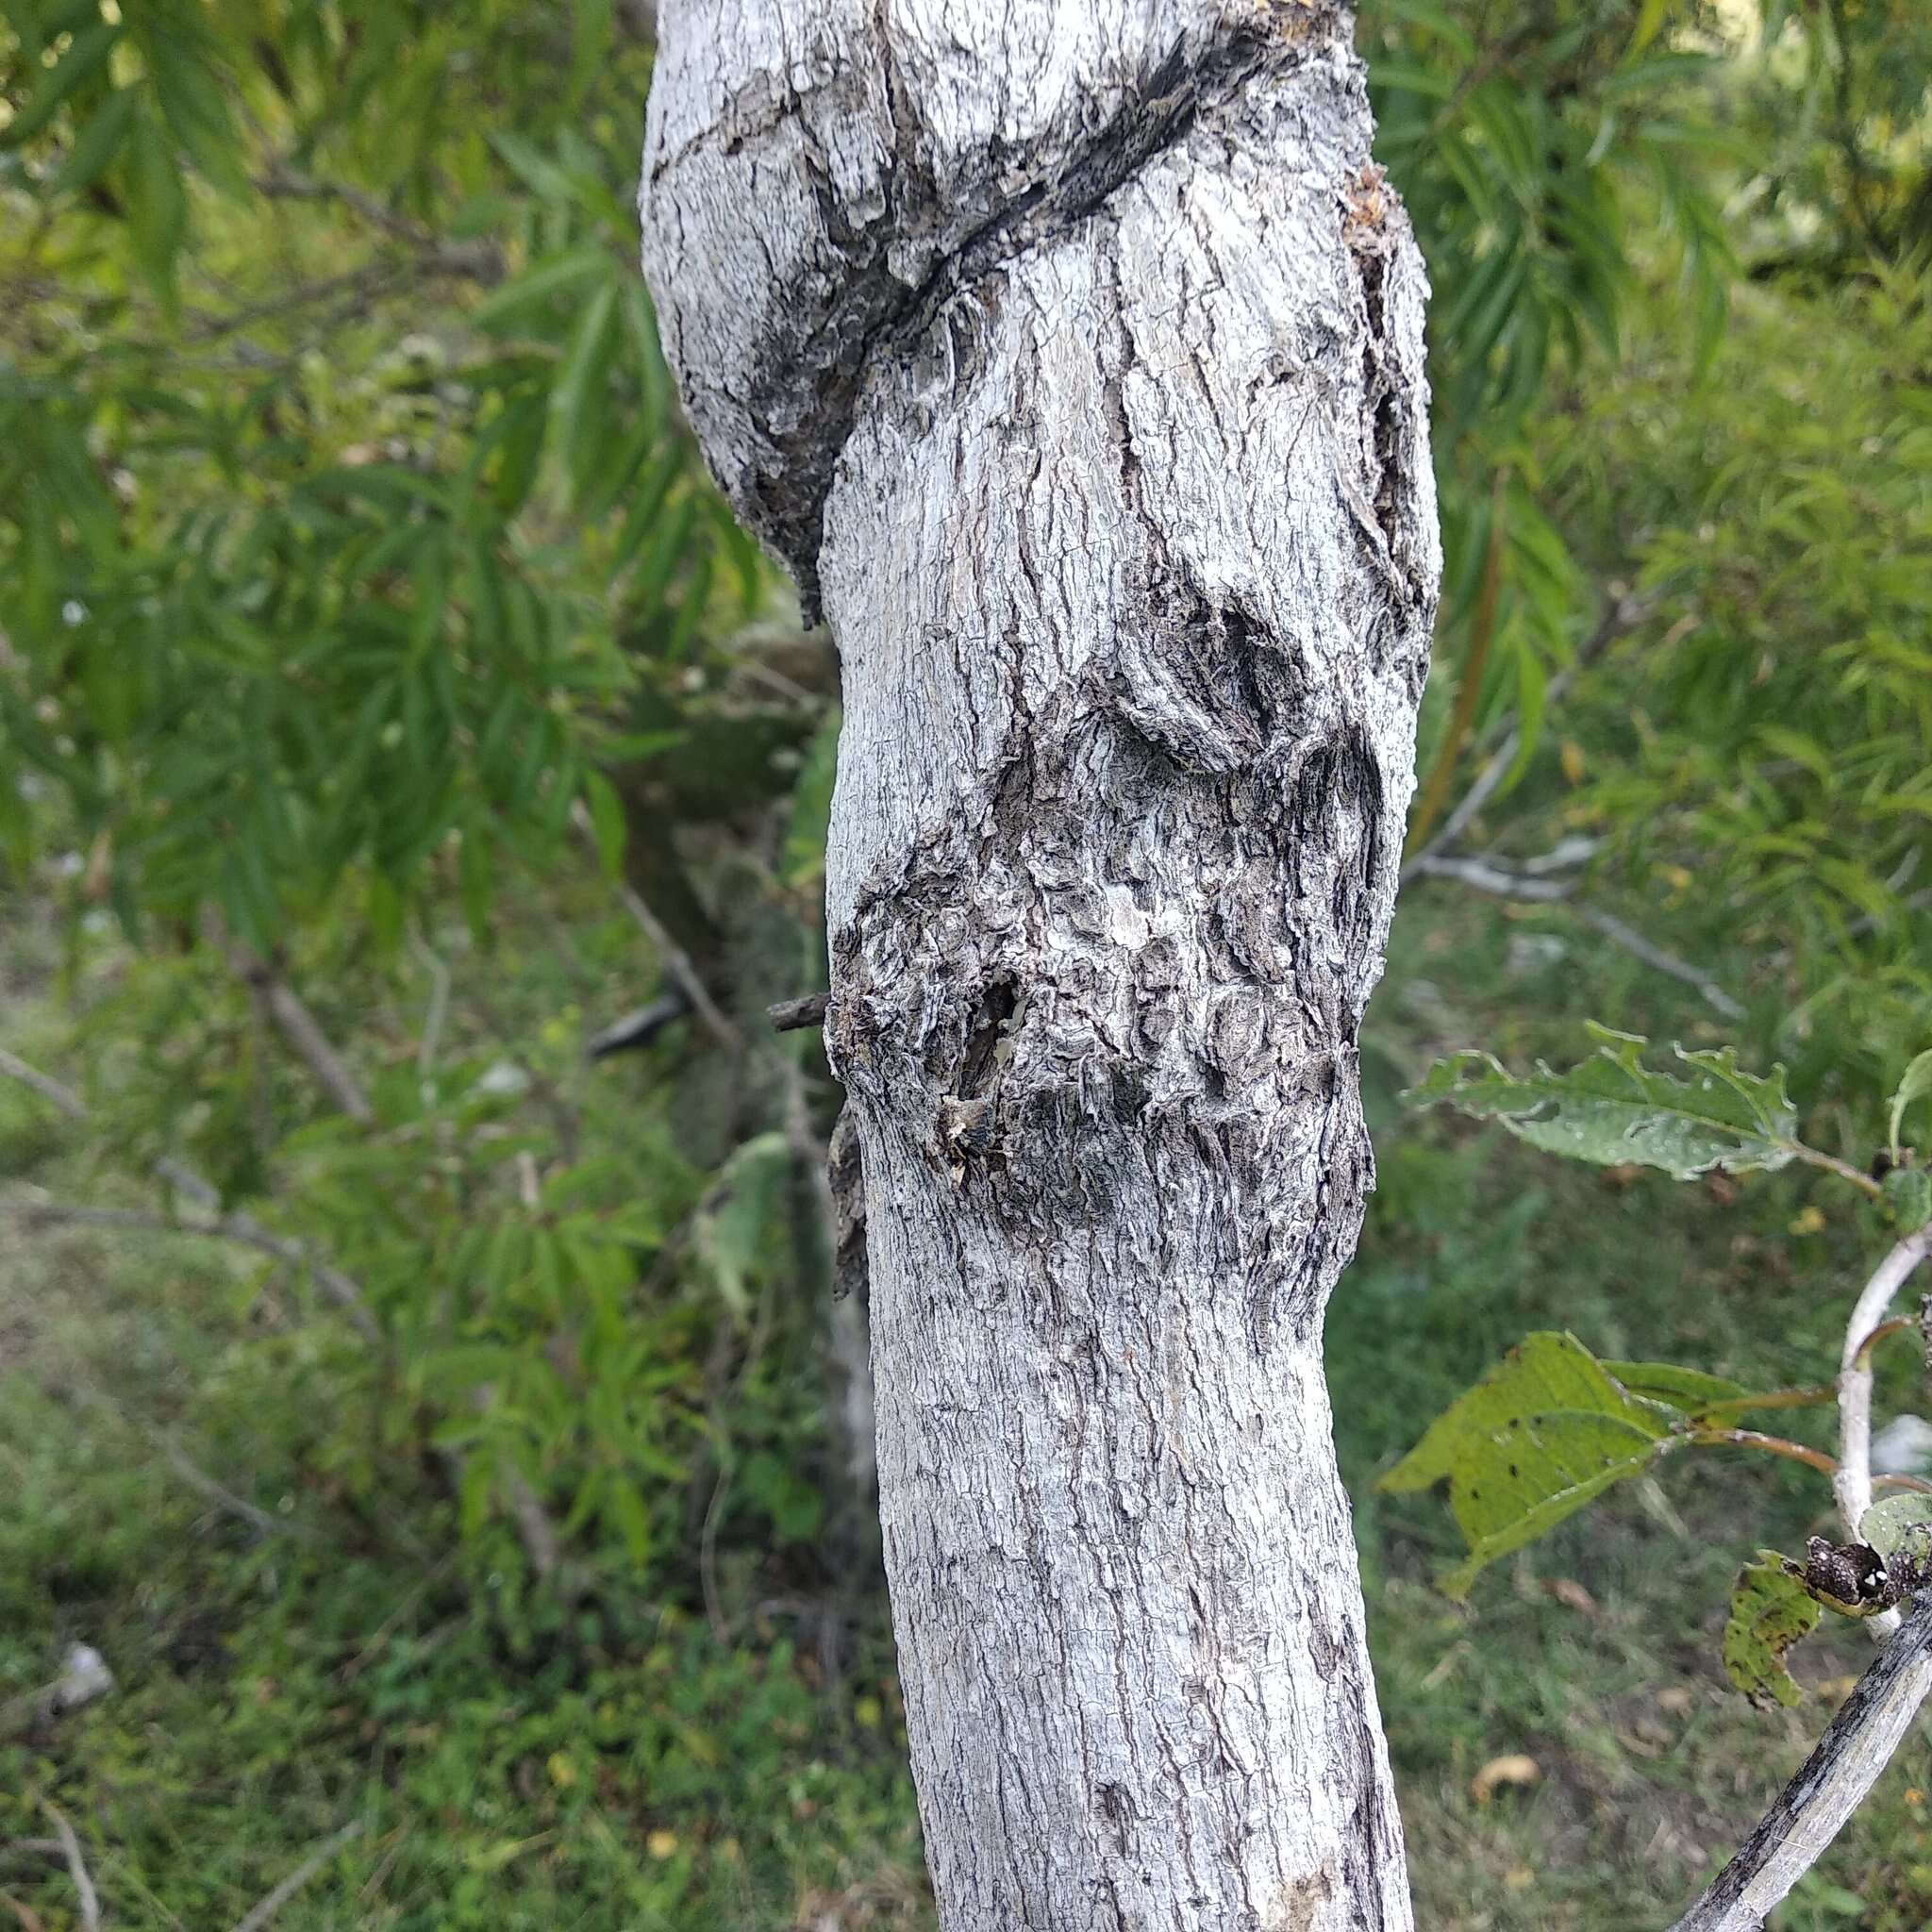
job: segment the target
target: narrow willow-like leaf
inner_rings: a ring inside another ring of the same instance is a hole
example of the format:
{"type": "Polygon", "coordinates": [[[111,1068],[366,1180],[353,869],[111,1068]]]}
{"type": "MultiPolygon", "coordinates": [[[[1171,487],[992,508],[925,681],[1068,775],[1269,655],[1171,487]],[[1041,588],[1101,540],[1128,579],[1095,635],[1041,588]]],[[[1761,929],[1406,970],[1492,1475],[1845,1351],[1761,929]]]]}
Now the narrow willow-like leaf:
{"type": "Polygon", "coordinates": [[[1797,1705],[1803,1694],[1784,1663],[1786,1652],[1814,1628],[1823,1613],[1819,1605],[1775,1552],[1761,1551],[1757,1558],[1742,1568],[1734,1590],[1729,1616],[1722,1641],[1722,1657],[1732,1684],[1761,1708],[1797,1705]]]}
{"type": "Polygon", "coordinates": [[[1487,1052],[1464,1052],[1439,1062],[1406,1097],[1420,1106],[1446,1102],[1477,1118],[1496,1121],[1519,1137],[1548,1152],[1604,1165],[1644,1164],[1685,1180],[1721,1166],[1734,1172],[1780,1169],[1795,1157],[1796,1114],[1786,1091],[1782,1066],[1760,1077],[1740,1069],[1733,1050],[1673,1049],[1689,1078],[1656,1071],[1641,1063],[1646,1040],[1593,1025],[1589,1030],[1600,1043],[1597,1055],[1560,1074],[1541,1061],[1527,1076],[1513,1075],[1487,1052]]]}
{"type": "Polygon", "coordinates": [[[1446,1593],[1460,1599],[1483,1566],[1546,1532],[1612,1485],[1647,1469],[1674,1424],[1657,1404],[1635,1396],[1572,1335],[1545,1332],[1530,1335],[1432,1424],[1416,1447],[1379,1480],[1382,1491],[1407,1492],[1447,1478],[1452,1509],[1471,1555],[1441,1581],[1446,1593]]]}

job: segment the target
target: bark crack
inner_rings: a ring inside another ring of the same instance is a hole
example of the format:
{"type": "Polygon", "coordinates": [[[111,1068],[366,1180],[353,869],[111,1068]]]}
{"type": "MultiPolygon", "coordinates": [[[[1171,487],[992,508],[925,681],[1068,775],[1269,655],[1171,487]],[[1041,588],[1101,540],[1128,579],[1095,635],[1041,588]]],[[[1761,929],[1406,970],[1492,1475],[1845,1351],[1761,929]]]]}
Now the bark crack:
{"type": "Polygon", "coordinates": [[[944,214],[929,186],[919,207],[915,138],[881,0],[879,36],[896,166],[886,177],[884,214],[855,228],[821,159],[812,187],[827,238],[851,272],[802,344],[771,342],[750,412],[764,433],[767,459],[739,487],[757,521],[794,572],[808,624],[820,616],[818,566],[825,502],[869,372],[883,358],[905,355],[924,339],[950,303],[1013,258],[1102,213],[1116,195],[1208,118],[1241,108],[1257,86],[1290,75],[1348,24],[1345,11],[1328,0],[1295,9],[1292,25],[1225,19],[1205,42],[1184,35],[1106,123],[1004,201],[998,211],[957,239],[943,235],[944,214]],[[938,254],[922,281],[910,287],[894,273],[891,257],[907,253],[923,232],[938,254]],[[811,408],[796,408],[799,385],[809,386],[811,408]],[[788,432],[774,425],[788,419],[800,426],[788,432]]]}

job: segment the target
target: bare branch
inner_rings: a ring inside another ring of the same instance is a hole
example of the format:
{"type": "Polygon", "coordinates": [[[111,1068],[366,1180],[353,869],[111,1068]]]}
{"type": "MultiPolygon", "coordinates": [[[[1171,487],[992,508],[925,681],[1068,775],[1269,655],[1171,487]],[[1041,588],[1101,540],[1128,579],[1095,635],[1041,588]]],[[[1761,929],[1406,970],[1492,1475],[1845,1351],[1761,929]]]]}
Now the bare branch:
{"type": "Polygon", "coordinates": [[[1418,856],[1407,869],[1412,874],[1455,879],[1493,895],[1547,903],[1567,900],[1574,890],[1572,883],[1535,877],[1500,866],[1480,858],[1426,854],[1418,856]]]}
{"type": "MultiPolygon", "coordinates": [[[[712,998],[688,954],[676,942],[639,892],[627,881],[620,880],[616,886],[621,899],[633,919],[658,952],[669,974],[689,998],[691,1007],[718,1043],[734,1054],[743,1051],[742,1038],[712,998]]],[[[579,801],[573,808],[573,819],[594,847],[595,834],[588,811],[579,801]]]]}
{"type": "Polygon", "coordinates": [[[829,1007],[829,994],[824,991],[774,1003],[767,1008],[768,1016],[774,1030],[781,1032],[815,1028],[824,1024],[829,1007]]]}
{"type": "Polygon", "coordinates": [[[79,1897],[81,1923],[86,1932],[99,1932],[101,1914],[97,1892],[84,1861],[76,1835],[64,1813],[50,1802],[43,1800],[43,1806],[55,1824],[68,1869],[79,1897]]]}
{"type": "MultiPolygon", "coordinates": [[[[1857,1299],[1846,1329],[1838,1391],[1840,1451],[1834,1485],[1835,1496],[1847,1535],[1859,1541],[1861,1523],[1874,1499],[1871,1462],[1871,1419],[1873,1378],[1869,1350],[1899,1292],[1932,1248],[1932,1225],[1901,1239],[1882,1260],[1857,1299]]],[[[1874,1635],[1884,1638],[1898,1629],[1901,1615],[1894,1608],[1872,1620],[1874,1635]]]]}
{"type": "Polygon", "coordinates": [[[309,1069],[335,1105],[359,1124],[373,1124],[376,1115],[365,1090],[328,1039],[305,1003],[275,969],[230,936],[212,913],[205,923],[205,934],[225,958],[231,970],[250,988],[287,1041],[309,1069]]]}
{"type": "Polygon", "coordinates": [[[1821,1857],[1880,1776],[1932,1687],[1932,1601],[1923,1601],[1864,1675],[1810,1755],[1742,1848],[1672,1932],[1758,1932],[1768,1915],[1821,1857]]]}
{"type": "Polygon", "coordinates": [[[35,1091],[70,1119],[77,1122],[85,1119],[88,1111],[85,1104],[75,1091],[4,1049],[0,1049],[0,1073],[35,1091]]]}
{"type": "MultiPolygon", "coordinates": [[[[1452,849],[1513,768],[1521,747],[1521,732],[1512,726],[1465,794],[1423,848],[1408,858],[1402,870],[1403,881],[1424,869],[1424,861],[1452,849]]],[[[1646,618],[1652,606],[1613,585],[1595,629],[1579,649],[1573,662],[1549,681],[1544,697],[1545,708],[1554,707],[1566,693],[1578,675],[1619,637],[1646,618]]]]}
{"type": "MultiPolygon", "coordinates": [[[[382,1341],[381,1330],[356,1282],[291,1239],[275,1235],[246,1212],[222,1213],[220,1191],[190,1167],[165,1156],[154,1163],[152,1171],[162,1183],[206,1211],[209,1220],[197,1224],[148,1213],[36,1203],[20,1211],[43,1223],[208,1234],[244,1244],[307,1272],[372,1345],[382,1341]]],[[[77,1124],[90,1119],[88,1108],[75,1092],[12,1055],[0,1050],[0,1072],[37,1091],[77,1124]]]]}
{"type": "Polygon", "coordinates": [[[305,1885],[312,1879],[336,1854],[362,1832],[363,1821],[354,1820],[325,1840],[237,1924],[233,1932],[263,1932],[282,1907],[305,1885]]]}
{"type": "Polygon", "coordinates": [[[1426,851],[1410,861],[1405,874],[1451,878],[1496,896],[1554,905],[1562,904],[1578,918],[1650,967],[1692,988],[1719,1013],[1731,1021],[1743,1018],[1746,1008],[1704,971],[1656,944],[1618,917],[1575,898],[1574,882],[1543,875],[1571,861],[1563,844],[1551,853],[1516,870],[1481,858],[1426,851]]]}
{"type": "Polygon", "coordinates": [[[1649,966],[1694,989],[1720,1015],[1735,1021],[1744,1017],[1745,1008],[1701,969],[1662,949],[1613,915],[1586,904],[1576,904],[1574,908],[1577,916],[1649,966]]]}

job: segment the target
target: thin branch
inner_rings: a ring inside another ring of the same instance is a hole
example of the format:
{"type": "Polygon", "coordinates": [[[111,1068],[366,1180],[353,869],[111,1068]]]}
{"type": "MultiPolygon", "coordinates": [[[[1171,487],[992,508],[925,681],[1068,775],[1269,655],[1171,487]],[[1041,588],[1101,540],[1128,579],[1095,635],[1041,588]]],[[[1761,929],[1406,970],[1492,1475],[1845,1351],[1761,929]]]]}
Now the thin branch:
{"type": "Polygon", "coordinates": [[[829,1008],[830,995],[825,991],[771,1004],[767,1008],[768,1016],[774,1030],[781,1032],[810,1029],[824,1025],[829,1008]]]}
{"type": "MultiPolygon", "coordinates": [[[[689,998],[692,1008],[719,1044],[734,1054],[743,1052],[743,1040],[711,996],[688,954],[676,942],[635,888],[622,878],[616,883],[619,896],[635,922],[658,950],[670,975],[689,998]]],[[[573,818],[594,849],[595,832],[587,808],[578,801],[573,808],[573,818]]]]}
{"type": "Polygon", "coordinates": [[[1719,1014],[1733,1021],[1744,1018],[1745,1008],[1700,969],[1656,945],[1621,920],[1594,907],[1578,903],[1573,907],[1577,916],[1649,966],[1694,989],[1719,1014]]]}
{"type": "MultiPolygon", "coordinates": [[[[13,1211],[32,1222],[201,1234],[248,1246],[307,1272],[370,1345],[380,1350],[386,1338],[357,1282],[294,1240],[275,1235],[245,1212],[222,1213],[219,1191],[184,1164],[166,1157],[153,1164],[156,1176],[207,1211],[207,1220],[194,1222],[140,1212],[37,1203],[13,1211]]],[[[506,1485],[520,1539],[538,1574],[550,1577],[558,1571],[558,1541],[536,1494],[514,1470],[506,1485]]],[[[77,1093],[0,1049],[0,1071],[39,1092],[76,1123],[90,1117],[77,1093]]],[[[461,1457],[454,1453],[450,1458],[460,1469],[461,1457]]]]}
{"type": "Polygon", "coordinates": [[[644,1049],[668,1026],[691,1012],[691,1002],[681,989],[675,988],[643,1006],[626,1013],[588,1039],[585,1048],[586,1058],[596,1061],[622,1052],[644,1049]]]}
{"type": "Polygon", "coordinates": [[[275,969],[228,935],[212,913],[205,923],[205,934],[225,958],[231,970],[251,989],[289,1044],[302,1059],[340,1110],[363,1126],[374,1124],[376,1114],[365,1090],[329,1040],[305,1003],[275,969]]]}
{"type": "Polygon", "coordinates": [[[76,1835],[64,1813],[50,1801],[43,1800],[43,1806],[55,1824],[68,1869],[79,1897],[82,1926],[86,1932],[99,1932],[101,1914],[97,1892],[84,1861],[76,1835]]]}
{"type": "Polygon", "coordinates": [[[1478,858],[1424,854],[1418,856],[1407,869],[1412,874],[1455,879],[1492,895],[1546,903],[1569,900],[1574,888],[1571,882],[1534,877],[1478,858]]]}
{"type": "MultiPolygon", "coordinates": [[[[302,1242],[274,1234],[246,1212],[222,1213],[220,1191],[192,1169],[167,1156],[154,1162],[152,1172],[163,1183],[209,1215],[205,1223],[189,1223],[150,1213],[64,1206],[53,1203],[31,1204],[24,1212],[46,1224],[62,1224],[204,1233],[250,1246],[308,1273],[372,1345],[382,1341],[381,1331],[358,1285],[347,1275],[310,1253],[302,1242]]],[[[89,1110],[76,1092],[10,1054],[0,1050],[0,1072],[40,1093],[70,1119],[84,1124],[90,1117],[89,1110]]]]}
{"type": "Polygon", "coordinates": [[[4,1049],[0,1049],[0,1074],[11,1078],[38,1093],[67,1117],[76,1122],[85,1120],[88,1110],[86,1105],[75,1091],[4,1049]]]}
{"type": "Polygon", "coordinates": [[[1445,736],[1416,806],[1409,835],[1411,847],[1424,847],[1443,807],[1481,697],[1485,667],[1496,633],[1504,551],[1506,546],[1508,472],[1507,466],[1496,473],[1491,491],[1490,528],[1468,648],[1445,736]]]}
{"type": "Polygon", "coordinates": [[[412,932],[410,938],[412,951],[431,979],[431,992],[418,1050],[418,1076],[426,1081],[432,1076],[442,1030],[446,1020],[453,977],[448,966],[419,933],[412,932]]]}
{"type": "MultiPolygon", "coordinates": [[[[1873,1380],[1869,1353],[1886,1321],[1893,1301],[1921,1262],[1932,1252],[1932,1227],[1924,1228],[1899,1241],[1877,1267],[1858,1297],[1847,1325],[1839,1381],[1840,1455],[1833,1489],[1847,1535],[1861,1541],[1860,1524],[1874,1498],[1871,1464],[1871,1417],[1873,1380]]],[[[1894,1609],[1872,1620],[1874,1635],[1885,1638],[1897,1629],[1901,1618],[1894,1609]]]]}
{"type": "Polygon", "coordinates": [[[1574,882],[1538,874],[1531,867],[1553,872],[1556,853],[1521,870],[1504,867],[1483,858],[1424,852],[1409,862],[1407,874],[1451,878],[1493,895],[1546,904],[1558,904],[1650,967],[1692,988],[1718,1012],[1731,1021],[1744,1018],[1744,1007],[1701,969],[1660,947],[1613,915],[1575,898],[1574,882]]]}
{"type": "Polygon", "coordinates": [[[325,1840],[236,1924],[233,1932],[263,1932],[282,1907],[321,1871],[341,1849],[361,1833],[364,1827],[362,1820],[354,1820],[325,1840]]]}
{"type": "MultiPolygon", "coordinates": [[[[1521,748],[1521,729],[1512,726],[1469,790],[1425,845],[1410,857],[1401,871],[1404,881],[1422,868],[1422,861],[1446,852],[1456,844],[1514,767],[1521,748]]],[[[1543,700],[1546,710],[1560,701],[1579,675],[1619,637],[1632,628],[1647,615],[1652,606],[1613,587],[1594,630],[1578,649],[1572,662],[1549,681],[1543,700]]]]}
{"type": "Polygon", "coordinates": [[[1767,1916],[1821,1857],[1875,1784],[1932,1688],[1932,1600],[1919,1602],[1904,1626],[1866,1672],[1803,1766],[1737,1855],[1672,1932],[1759,1932],[1767,1916]]]}
{"type": "Polygon", "coordinates": [[[1824,1452],[1789,1440],[1748,1429],[1692,1426],[1686,1439],[1699,1446],[1734,1446],[1747,1448],[1802,1463],[1828,1475],[1835,1475],[1839,1468],[1838,1461],[1824,1452]]]}

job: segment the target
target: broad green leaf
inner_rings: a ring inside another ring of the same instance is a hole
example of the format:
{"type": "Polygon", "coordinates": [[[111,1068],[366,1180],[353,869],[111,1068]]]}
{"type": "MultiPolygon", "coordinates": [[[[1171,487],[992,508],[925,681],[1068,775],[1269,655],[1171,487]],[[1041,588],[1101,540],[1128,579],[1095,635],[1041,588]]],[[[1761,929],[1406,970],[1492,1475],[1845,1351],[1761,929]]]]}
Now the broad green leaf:
{"type": "Polygon", "coordinates": [[[1672,1364],[1606,1360],[1601,1365],[1632,1394],[1657,1403],[1689,1416],[1720,1404],[1736,1404],[1748,1399],[1749,1393],[1740,1383],[1672,1364]]]}
{"type": "Polygon", "coordinates": [[[1470,1050],[1439,1062],[1406,1098],[1424,1106],[1446,1101],[1474,1117],[1495,1121],[1541,1150],[1604,1165],[1645,1164],[1685,1180],[1721,1166],[1734,1172],[1780,1169],[1794,1157],[1796,1114],[1786,1092],[1782,1066],[1764,1077],[1741,1071],[1732,1050],[1673,1050],[1691,1077],[1683,1080],[1641,1064],[1646,1040],[1592,1024],[1589,1030],[1602,1043],[1596,1056],[1561,1074],[1540,1061],[1528,1076],[1513,1076],[1491,1054],[1470,1050]]]}
{"type": "Polygon", "coordinates": [[[1786,1562],[1774,1552],[1760,1551],[1757,1559],[1744,1566],[1734,1589],[1730,1613],[1722,1641],[1723,1661],[1733,1685],[1761,1708],[1796,1706],[1803,1694],[1784,1664],[1785,1654],[1818,1624],[1822,1609],[1786,1562]]]}
{"type": "Polygon", "coordinates": [[[1891,1154],[1895,1162],[1899,1158],[1901,1145],[1901,1127],[1906,1111],[1914,1101],[1932,1092],[1932,1048],[1915,1057],[1907,1067],[1890,1102],[1889,1131],[1891,1154]]]}
{"type": "Polygon", "coordinates": [[[1378,1481],[1378,1489],[1396,1492],[1419,1490],[1447,1478],[1453,1512],[1470,1548],[1470,1557],[1442,1579],[1446,1593],[1460,1599],[1485,1564],[1536,1539],[1616,1482],[1646,1470],[1674,1424],[1657,1407],[1632,1394],[1574,1336],[1545,1331],[1526,1337],[1491,1374],[1436,1420],[1414,1449],[1378,1481]]]}
{"type": "Polygon", "coordinates": [[[1882,1183],[1885,1201],[1897,1226],[1905,1234],[1916,1233],[1932,1222],[1932,1169],[1918,1167],[1898,1167],[1889,1172],[1882,1183]]]}
{"type": "Polygon", "coordinates": [[[1932,1557],[1932,1497],[1916,1491],[1889,1494],[1868,1507],[1858,1524],[1858,1539],[1886,1558],[1903,1555],[1923,1561],[1932,1557]]]}

